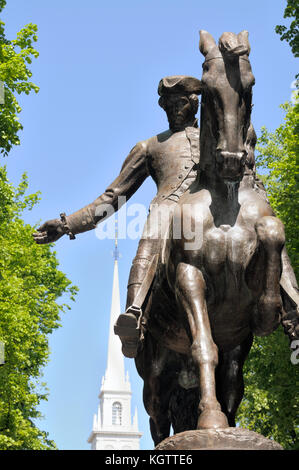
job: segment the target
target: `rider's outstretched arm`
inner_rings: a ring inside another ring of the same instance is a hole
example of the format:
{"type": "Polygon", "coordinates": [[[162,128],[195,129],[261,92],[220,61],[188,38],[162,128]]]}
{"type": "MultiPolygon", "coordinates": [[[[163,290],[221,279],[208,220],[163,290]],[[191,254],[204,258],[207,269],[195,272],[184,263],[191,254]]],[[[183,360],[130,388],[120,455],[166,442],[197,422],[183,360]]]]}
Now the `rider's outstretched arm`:
{"type": "Polygon", "coordinates": [[[140,142],[131,150],[122,167],[119,175],[105,191],[102,195],[98,197],[95,201],[76,212],[66,217],[67,224],[70,230],[74,234],[81,233],[94,228],[105,216],[105,211],[101,210],[101,206],[111,205],[116,212],[120,207],[118,197],[123,196],[128,200],[136,191],[144,181],[148,175],[146,156],[146,142],[140,142]]]}
{"type": "Polygon", "coordinates": [[[147,145],[145,141],[137,143],[131,151],[123,164],[119,175],[105,191],[105,192],[91,203],[70,215],[64,215],[59,219],[53,219],[44,223],[33,236],[36,242],[39,244],[49,243],[58,240],[63,234],[68,233],[72,239],[75,235],[95,228],[96,224],[106,217],[109,212],[105,210],[110,206],[114,209],[110,213],[120,208],[119,201],[119,197],[123,197],[121,201],[124,202],[130,198],[142,184],[149,174],[147,162],[147,145]]]}

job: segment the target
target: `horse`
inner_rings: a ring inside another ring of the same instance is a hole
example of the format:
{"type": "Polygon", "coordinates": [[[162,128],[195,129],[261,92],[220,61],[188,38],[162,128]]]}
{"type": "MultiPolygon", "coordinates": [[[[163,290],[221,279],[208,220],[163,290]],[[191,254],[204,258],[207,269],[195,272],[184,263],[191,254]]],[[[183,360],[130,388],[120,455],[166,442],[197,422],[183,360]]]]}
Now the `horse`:
{"type": "Polygon", "coordinates": [[[143,343],[135,360],[137,369],[144,382],[143,401],[150,418],[150,427],[155,446],[169,435],[171,426],[176,433],[191,429],[225,428],[235,426],[235,416],[244,394],[243,366],[251,347],[254,335],[263,336],[271,334],[280,324],[283,312],[280,284],[282,269],[281,255],[285,242],[284,225],[274,214],[266,199],[256,188],[253,165],[246,144],[246,139],[251,126],[252,90],[254,80],[249,59],[250,48],[247,30],[237,34],[224,32],[217,45],[213,37],[206,31],[201,31],[199,48],[205,59],[203,64],[200,127],[200,159],[197,178],[176,205],[163,246],[157,274],[144,310],[144,334],[143,343]],[[186,219],[190,222],[194,239],[183,229],[186,219]]]}

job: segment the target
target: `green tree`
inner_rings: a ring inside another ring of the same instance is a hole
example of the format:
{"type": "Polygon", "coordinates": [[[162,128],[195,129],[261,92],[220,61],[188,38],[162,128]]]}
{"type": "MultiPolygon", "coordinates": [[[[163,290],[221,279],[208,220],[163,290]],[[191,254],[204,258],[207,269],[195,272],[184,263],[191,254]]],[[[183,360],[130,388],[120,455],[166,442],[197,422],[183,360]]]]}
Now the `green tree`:
{"type": "MultiPolygon", "coordinates": [[[[73,300],[77,289],[57,267],[56,253],[52,251],[52,245],[40,246],[35,243],[32,237],[34,228],[22,221],[23,212],[31,209],[38,201],[38,194],[26,195],[28,183],[25,174],[16,189],[9,183],[5,166],[0,166],[0,341],[5,345],[5,364],[0,367],[0,449],[55,449],[55,444],[48,439],[47,433],[39,430],[34,421],[41,416],[37,409],[41,401],[47,399],[47,390],[45,384],[40,381],[43,369],[49,358],[48,335],[56,328],[60,327],[60,314],[68,308],[68,303],[58,303],[58,299],[62,296],[68,301],[73,300]]],[[[37,39],[36,35],[37,27],[31,24],[22,29],[15,40],[9,41],[5,38],[4,23],[0,21],[0,80],[4,85],[4,103],[0,104],[0,148],[2,156],[6,156],[13,146],[20,143],[18,133],[23,128],[17,117],[21,110],[14,94],[36,92],[39,88],[29,81],[32,72],[28,69],[32,57],[37,57],[39,53],[31,46],[37,39]]],[[[0,13],[6,4],[5,0],[0,0],[0,13]]]]}
{"type": "Polygon", "coordinates": [[[0,222],[0,339],[5,343],[5,364],[0,369],[0,449],[48,449],[55,448],[54,443],[48,440],[46,433],[39,430],[34,423],[34,419],[40,416],[37,408],[41,401],[47,399],[45,384],[39,382],[42,370],[49,358],[48,336],[54,329],[59,327],[60,312],[66,310],[67,304],[58,304],[57,299],[64,294],[73,300],[76,289],[61,271],[57,269],[58,261],[50,246],[40,246],[35,243],[32,237],[33,228],[22,220],[21,215],[24,210],[30,210],[38,200],[37,194],[25,196],[27,181],[25,176],[17,189],[8,183],[5,169],[0,167],[0,205],[1,209],[0,222]]]}
{"type": "MultiPolygon", "coordinates": [[[[292,363],[288,340],[281,326],[276,332],[266,338],[256,338],[244,368],[245,388],[245,398],[241,405],[238,418],[241,425],[274,439],[287,449],[299,449],[299,398],[298,394],[299,376],[299,366],[292,363]]],[[[298,236],[299,228],[298,203],[299,199],[298,173],[299,141],[299,103],[287,103],[282,106],[286,113],[284,123],[273,133],[269,132],[266,128],[262,128],[261,136],[258,141],[256,162],[259,170],[265,173],[262,177],[265,185],[270,203],[276,214],[285,224],[286,238],[286,245],[295,273],[299,274],[298,254],[299,250],[298,236]]]]}
{"type": "MultiPolygon", "coordinates": [[[[20,140],[18,134],[22,127],[17,115],[21,112],[21,108],[15,96],[15,93],[19,94],[23,93],[28,94],[32,91],[38,92],[38,87],[28,79],[33,75],[27,65],[32,64],[32,58],[38,57],[38,52],[33,48],[33,43],[37,41],[37,26],[33,24],[28,24],[17,34],[17,38],[11,41],[6,40],[4,29],[4,24],[0,19],[0,81],[4,87],[4,104],[0,105],[1,109],[0,120],[0,153],[7,156],[13,145],[20,145],[20,140]]],[[[0,0],[0,14],[6,4],[6,0],[0,0]]]]}
{"type": "Polygon", "coordinates": [[[288,340],[280,326],[274,333],[267,337],[261,338],[256,337],[248,358],[245,363],[244,370],[245,394],[239,410],[237,419],[240,426],[257,432],[280,443],[286,449],[299,450],[299,424],[298,420],[299,404],[298,392],[299,376],[299,366],[290,362],[291,353],[288,340]]]}
{"type": "Polygon", "coordinates": [[[284,12],[284,18],[293,18],[289,26],[281,25],[276,26],[275,30],[280,36],[281,41],[285,40],[288,42],[295,57],[299,57],[299,29],[298,25],[299,19],[299,5],[298,0],[287,0],[287,5],[284,12]]]}

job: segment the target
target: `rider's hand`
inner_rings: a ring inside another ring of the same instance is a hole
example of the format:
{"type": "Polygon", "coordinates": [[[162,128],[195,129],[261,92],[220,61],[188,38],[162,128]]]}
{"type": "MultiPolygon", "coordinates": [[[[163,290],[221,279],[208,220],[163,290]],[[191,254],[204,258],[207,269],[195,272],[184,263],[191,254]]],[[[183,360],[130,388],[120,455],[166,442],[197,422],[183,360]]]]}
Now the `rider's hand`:
{"type": "Polygon", "coordinates": [[[59,219],[53,219],[46,222],[37,229],[37,232],[33,233],[33,238],[37,244],[45,244],[57,241],[60,238],[64,235],[65,231],[62,221],[59,219]]]}

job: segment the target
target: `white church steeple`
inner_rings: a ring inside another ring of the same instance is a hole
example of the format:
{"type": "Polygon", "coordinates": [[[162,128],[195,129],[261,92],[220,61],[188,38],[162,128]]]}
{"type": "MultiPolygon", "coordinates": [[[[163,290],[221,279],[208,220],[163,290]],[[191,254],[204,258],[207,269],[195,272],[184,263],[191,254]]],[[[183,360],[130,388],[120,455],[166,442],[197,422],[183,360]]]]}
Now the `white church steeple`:
{"type": "Polygon", "coordinates": [[[115,449],[119,450],[123,449],[138,450],[140,449],[139,441],[142,434],[138,430],[137,408],[132,422],[131,415],[131,389],[128,372],[125,374],[124,358],[121,349],[121,343],[119,337],[114,334],[114,325],[121,312],[120,301],[118,267],[118,262],[119,254],[116,234],[115,243],[115,248],[113,253],[114,259],[114,268],[113,281],[108,348],[107,366],[105,374],[102,379],[102,383],[99,396],[100,402],[98,408],[98,413],[94,415],[92,431],[87,442],[91,443],[91,450],[110,450],[115,449]]]}
{"type": "Polygon", "coordinates": [[[110,315],[110,323],[109,334],[108,351],[107,368],[102,386],[102,390],[121,390],[130,392],[130,384],[126,380],[125,376],[124,359],[121,349],[121,343],[119,337],[114,332],[114,325],[121,312],[120,301],[118,265],[119,253],[117,243],[117,236],[115,239],[115,248],[113,253],[114,259],[114,271],[113,278],[112,299],[110,315]]]}

